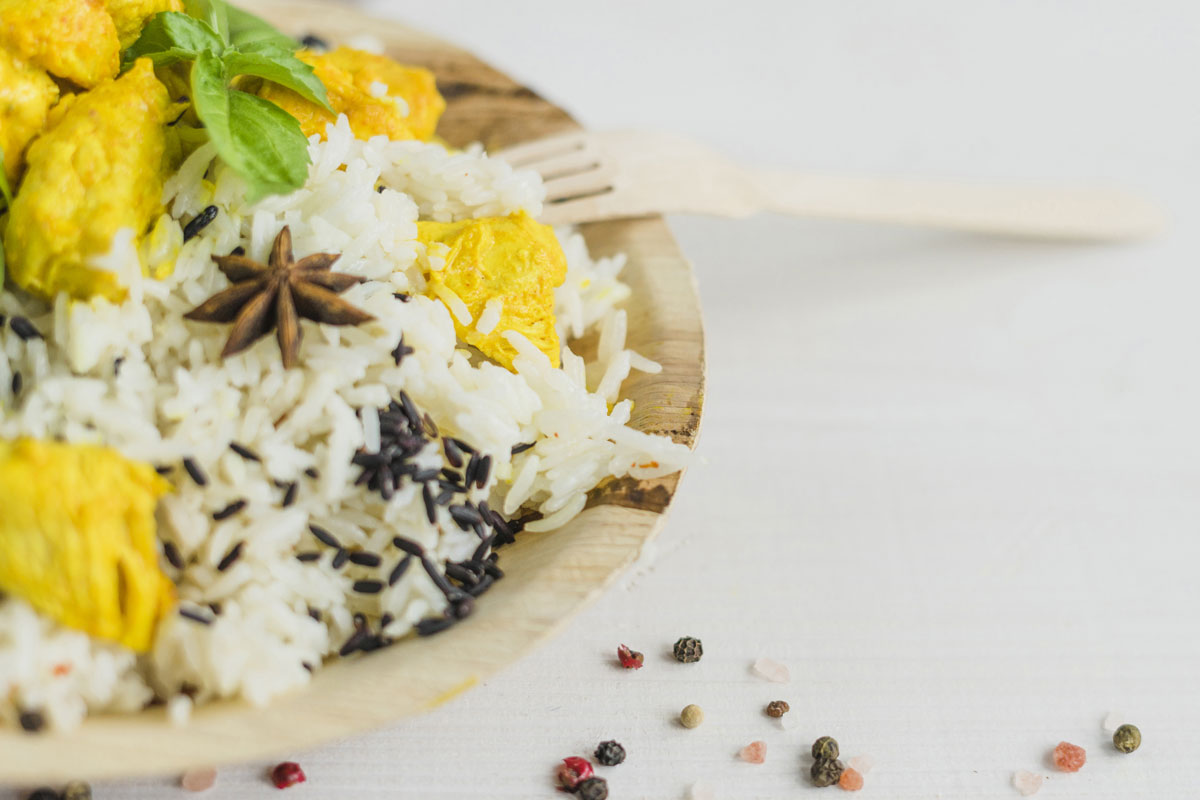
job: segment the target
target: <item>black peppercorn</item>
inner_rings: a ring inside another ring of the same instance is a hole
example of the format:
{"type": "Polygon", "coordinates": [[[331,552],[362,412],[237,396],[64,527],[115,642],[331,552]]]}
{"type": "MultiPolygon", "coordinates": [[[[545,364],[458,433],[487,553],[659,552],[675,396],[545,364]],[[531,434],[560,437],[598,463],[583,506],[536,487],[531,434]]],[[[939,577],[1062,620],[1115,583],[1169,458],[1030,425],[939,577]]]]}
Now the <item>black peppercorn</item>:
{"type": "Polygon", "coordinates": [[[676,660],[682,663],[691,663],[699,661],[703,654],[703,648],[701,640],[693,637],[683,637],[676,641],[673,647],[673,653],[676,660]]]}
{"type": "Polygon", "coordinates": [[[818,787],[828,787],[838,783],[845,769],[844,763],[834,757],[830,759],[819,759],[815,761],[810,771],[813,784],[818,787]]]}
{"type": "Polygon", "coordinates": [[[837,759],[840,754],[838,743],[833,737],[827,736],[822,736],[815,741],[812,746],[812,757],[817,760],[824,760],[837,759]]]}
{"type": "Polygon", "coordinates": [[[594,777],[580,782],[575,791],[578,797],[582,800],[606,800],[608,796],[607,782],[602,778],[596,778],[594,777]]]}
{"type": "Polygon", "coordinates": [[[765,712],[769,717],[776,718],[780,718],[791,709],[789,705],[786,701],[778,700],[769,703],[766,707],[765,712]]]}
{"type": "Polygon", "coordinates": [[[626,753],[622,745],[615,741],[609,740],[600,743],[594,754],[597,762],[602,765],[607,766],[615,766],[625,761],[626,753]]]}
{"type": "Polygon", "coordinates": [[[19,719],[19,723],[24,731],[31,733],[36,733],[42,730],[45,724],[44,716],[39,711],[27,711],[20,714],[19,719]]]}

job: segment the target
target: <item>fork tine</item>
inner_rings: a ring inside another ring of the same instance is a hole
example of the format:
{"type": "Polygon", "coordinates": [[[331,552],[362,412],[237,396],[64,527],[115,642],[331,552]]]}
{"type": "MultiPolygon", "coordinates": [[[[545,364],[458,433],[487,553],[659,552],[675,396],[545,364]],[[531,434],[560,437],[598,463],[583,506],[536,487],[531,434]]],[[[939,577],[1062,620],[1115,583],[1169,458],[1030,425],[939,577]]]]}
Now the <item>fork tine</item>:
{"type": "Polygon", "coordinates": [[[592,171],[600,168],[604,161],[601,155],[589,147],[561,154],[550,156],[537,161],[528,163],[523,167],[537,171],[544,180],[549,180],[592,171]]]}
{"type": "Polygon", "coordinates": [[[614,181],[616,170],[611,164],[605,162],[597,165],[594,169],[547,180],[544,183],[546,190],[546,203],[602,193],[615,188],[614,181]]]}
{"type": "Polygon", "coordinates": [[[582,132],[571,132],[571,133],[553,136],[521,144],[500,151],[492,155],[506,161],[515,167],[526,166],[547,158],[583,149],[587,146],[587,135],[582,132]]]}

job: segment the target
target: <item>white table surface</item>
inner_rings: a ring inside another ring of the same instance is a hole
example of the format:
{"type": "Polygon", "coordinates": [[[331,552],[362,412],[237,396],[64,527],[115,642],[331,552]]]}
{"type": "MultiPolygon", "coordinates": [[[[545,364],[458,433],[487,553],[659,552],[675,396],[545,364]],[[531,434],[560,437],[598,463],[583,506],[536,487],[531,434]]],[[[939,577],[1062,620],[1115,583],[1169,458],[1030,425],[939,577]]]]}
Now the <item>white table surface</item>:
{"type": "MultiPolygon", "coordinates": [[[[1018,768],[1048,773],[1042,798],[1184,798],[1200,784],[1200,537],[1200,374],[1199,107],[1200,5],[1182,2],[688,2],[378,2],[365,4],[465,44],[598,127],[653,126],[703,139],[749,162],[828,170],[993,178],[1105,180],[1143,189],[1161,199],[1177,222],[1169,234],[1150,244],[1114,247],[1057,246],[772,217],[733,222],[681,217],[671,223],[695,266],[705,307],[710,381],[701,446],[653,558],[538,652],[444,709],[377,733],[297,755],[310,779],[288,798],[550,798],[557,760],[616,737],[630,752],[626,765],[605,770],[613,798],[680,798],[701,777],[723,798],[811,797],[801,756],[816,735],[835,734],[847,755],[870,754],[876,761],[863,798],[1016,798],[1009,776],[1018,768]],[[1115,753],[1100,722],[1111,709],[1141,726],[1146,744],[1132,757],[1115,753]],[[1063,738],[1089,748],[1089,763],[1077,776],[1049,771],[1045,754],[1063,738]],[[677,665],[668,656],[669,643],[684,633],[703,637],[707,654],[698,665],[677,665]],[[779,688],[748,674],[760,654],[787,662],[794,680],[779,688]],[[610,663],[619,641],[647,652],[647,668],[627,674],[610,663]],[[774,698],[788,699],[800,724],[784,732],[760,712],[774,698]],[[762,767],[735,761],[736,749],[757,738],[770,746],[762,767]],[[707,709],[704,727],[686,732],[672,721],[692,701],[707,709]]],[[[258,765],[223,770],[211,799],[276,797],[258,765]]],[[[97,800],[184,797],[163,780],[96,785],[97,800]]]]}

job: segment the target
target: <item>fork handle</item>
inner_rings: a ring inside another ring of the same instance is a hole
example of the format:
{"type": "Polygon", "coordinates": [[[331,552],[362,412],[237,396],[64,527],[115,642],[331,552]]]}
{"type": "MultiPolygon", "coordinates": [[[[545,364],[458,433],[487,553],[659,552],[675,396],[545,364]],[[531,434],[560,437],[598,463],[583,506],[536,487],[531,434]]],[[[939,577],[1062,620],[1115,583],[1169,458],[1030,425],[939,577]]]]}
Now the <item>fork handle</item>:
{"type": "Polygon", "coordinates": [[[1162,230],[1165,221],[1157,208],[1136,195],[1113,189],[1052,186],[1022,186],[880,177],[850,177],[763,171],[750,173],[764,210],[796,215],[929,227],[999,235],[1052,239],[1113,241],[1148,237],[1162,230]]]}

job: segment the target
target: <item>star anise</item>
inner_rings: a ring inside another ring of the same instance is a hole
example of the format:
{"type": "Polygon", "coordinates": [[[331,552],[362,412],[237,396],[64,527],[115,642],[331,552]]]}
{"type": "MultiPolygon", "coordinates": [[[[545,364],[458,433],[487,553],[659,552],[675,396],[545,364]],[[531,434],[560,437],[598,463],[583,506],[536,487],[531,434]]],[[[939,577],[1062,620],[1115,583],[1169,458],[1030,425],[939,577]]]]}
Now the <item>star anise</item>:
{"type": "Polygon", "coordinates": [[[207,322],[235,322],[221,356],[228,357],[241,352],[275,329],[284,367],[296,366],[302,335],[299,321],[301,317],[321,323],[335,325],[357,325],[374,318],[336,296],[364,279],[352,275],[329,271],[340,256],[336,254],[312,254],[298,261],[294,261],[290,229],[286,225],[276,237],[267,266],[240,254],[213,257],[219,268],[233,284],[185,315],[185,319],[207,322]]]}

